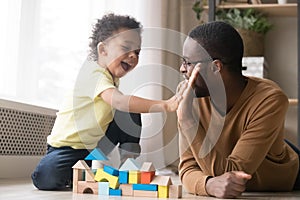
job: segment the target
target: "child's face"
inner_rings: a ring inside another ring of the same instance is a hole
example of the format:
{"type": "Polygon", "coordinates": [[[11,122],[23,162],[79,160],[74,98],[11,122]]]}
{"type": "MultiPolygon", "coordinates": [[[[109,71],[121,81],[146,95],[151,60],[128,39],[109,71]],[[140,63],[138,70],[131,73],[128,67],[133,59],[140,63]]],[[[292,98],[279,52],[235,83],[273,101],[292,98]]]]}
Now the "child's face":
{"type": "Polygon", "coordinates": [[[108,40],[105,44],[105,48],[106,52],[105,60],[107,69],[109,70],[113,77],[121,78],[134,68],[138,64],[139,58],[139,54],[141,46],[141,38],[139,34],[136,30],[120,29],[113,37],[113,38],[108,40]]]}

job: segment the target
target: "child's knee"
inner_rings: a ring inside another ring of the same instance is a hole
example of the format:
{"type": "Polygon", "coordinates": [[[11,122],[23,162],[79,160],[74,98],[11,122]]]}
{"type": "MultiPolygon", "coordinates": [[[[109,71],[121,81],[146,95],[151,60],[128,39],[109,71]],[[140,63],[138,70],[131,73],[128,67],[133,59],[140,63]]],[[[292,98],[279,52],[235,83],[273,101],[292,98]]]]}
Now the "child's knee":
{"type": "Polygon", "coordinates": [[[68,181],[71,181],[71,177],[68,179],[64,178],[64,176],[60,175],[56,172],[56,170],[49,170],[44,171],[40,169],[36,169],[32,174],[31,176],[34,186],[40,190],[55,190],[62,189],[66,188],[66,185],[68,181]]]}

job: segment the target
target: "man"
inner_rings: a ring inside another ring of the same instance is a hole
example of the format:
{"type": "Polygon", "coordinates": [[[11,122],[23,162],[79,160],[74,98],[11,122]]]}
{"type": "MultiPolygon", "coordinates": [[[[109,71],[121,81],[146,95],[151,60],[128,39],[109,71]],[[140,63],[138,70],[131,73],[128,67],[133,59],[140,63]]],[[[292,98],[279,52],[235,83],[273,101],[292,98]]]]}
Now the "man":
{"type": "Polygon", "coordinates": [[[187,191],[199,195],[208,195],[220,198],[234,198],[240,196],[245,191],[290,191],[300,185],[297,179],[299,168],[299,159],[296,148],[292,149],[284,140],[284,124],[285,116],[288,106],[288,99],[279,87],[272,81],[253,77],[246,77],[242,75],[243,42],[237,31],[228,24],[221,22],[211,22],[197,27],[192,30],[184,43],[183,50],[183,62],[180,68],[181,72],[187,80],[181,83],[180,87],[185,84],[189,86],[184,95],[177,112],[178,118],[178,126],[180,134],[180,156],[179,173],[182,182],[187,191]]]}

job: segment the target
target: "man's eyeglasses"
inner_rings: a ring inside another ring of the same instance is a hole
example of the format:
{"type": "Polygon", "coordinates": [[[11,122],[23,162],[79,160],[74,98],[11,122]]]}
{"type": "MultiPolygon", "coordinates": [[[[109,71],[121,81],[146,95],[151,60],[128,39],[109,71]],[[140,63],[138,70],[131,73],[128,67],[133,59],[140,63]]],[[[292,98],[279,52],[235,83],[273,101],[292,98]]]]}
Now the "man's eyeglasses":
{"type": "Polygon", "coordinates": [[[182,65],[187,69],[188,69],[195,66],[196,64],[201,63],[207,63],[213,61],[214,59],[201,60],[193,62],[191,62],[187,61],[183,56],[182,59],[182,65]]]}

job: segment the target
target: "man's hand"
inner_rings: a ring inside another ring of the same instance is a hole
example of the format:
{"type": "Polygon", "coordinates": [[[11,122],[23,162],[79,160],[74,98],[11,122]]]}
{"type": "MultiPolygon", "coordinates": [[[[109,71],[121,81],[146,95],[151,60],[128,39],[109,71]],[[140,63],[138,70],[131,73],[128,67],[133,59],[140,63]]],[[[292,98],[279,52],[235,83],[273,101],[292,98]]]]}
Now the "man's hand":
{"type": "Polygon", "coordinates": [[[182,88],[184,88],[184,92],[182,94],[182,100],[181,100],[177,110],[177,114],[178,120],[179,122],[183,122],[182,126],[190,124],[193,124],[194,122],[192,111],[193,105],[192,107],[194,97],[195,97],[193,89],[196,80],[199,75],[200,68],[200,64],[197,64],[193,70],[193,71],[189,79],[183,81],[178,85],[177,90],[182,92],[182,88]]]}
{"type": "Polygon", "coordinates": [[[242,171],[230,171],[232,172],[227,172],[220,176],[215,177],[211,178],[208,179],[206,185],[206,190],[209,195],[214,196],[218,198],[235,198],[241,195],[245,190],[247,181],[251,179],[251,175],[248,174],[242,171]]]}
{"type": "Polygon", "coordinates": [[[174,96],[169,99],[164,101],[165,105],[165,110],[168,112],[173,112],[177,110],[180,102],[182,98],[182,93],[178,93],[174,95],[174,96]]]}

